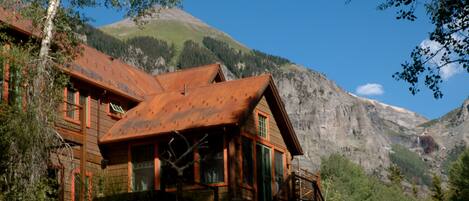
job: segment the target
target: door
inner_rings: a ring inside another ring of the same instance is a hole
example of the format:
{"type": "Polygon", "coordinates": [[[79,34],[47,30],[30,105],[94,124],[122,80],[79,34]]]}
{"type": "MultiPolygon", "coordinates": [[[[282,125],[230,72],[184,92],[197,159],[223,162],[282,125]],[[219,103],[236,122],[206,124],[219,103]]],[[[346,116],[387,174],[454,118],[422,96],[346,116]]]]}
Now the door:
{"type": "Polygon", "coordinates": [[[258,200],[261,201],[268,201],[272,200],[272,183],[271,154],[271,150],[267,147],[261,144],[256,144],[256,154],[257,160],[256,158],[257,170],[257,188],[258,200]]]}

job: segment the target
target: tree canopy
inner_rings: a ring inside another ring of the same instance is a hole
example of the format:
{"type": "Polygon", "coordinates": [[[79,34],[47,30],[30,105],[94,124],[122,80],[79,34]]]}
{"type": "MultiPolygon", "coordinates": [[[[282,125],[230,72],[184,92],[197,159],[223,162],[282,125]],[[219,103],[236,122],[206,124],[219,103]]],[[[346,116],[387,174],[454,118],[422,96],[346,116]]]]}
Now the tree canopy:
{"type": "Polygon", "coordinates": [[[443,94],[440,89],[440,85],[445,78],[442,71],[463,69],[469,74],[469,1],[465,0],[425,0],[421,1],[415,0],[389,0],[379,5],[378,9],[397,9],[396,18],[400,20],[408,20],[413,21],[417,19],[417,8],[423,5],[428,16],[431,22],[434,26],[434,30],[429,33],[429,37],[426,42],[416,46],[410,55],[410,60],[401,64],[403,70],[392,75],[397,80],[402,80],[410,85],[409,90],[414,95],[420,91],[419,86],[423,79],[424,85],[433,92],[433,96],[437,99],[442,98],[443,94]]]}

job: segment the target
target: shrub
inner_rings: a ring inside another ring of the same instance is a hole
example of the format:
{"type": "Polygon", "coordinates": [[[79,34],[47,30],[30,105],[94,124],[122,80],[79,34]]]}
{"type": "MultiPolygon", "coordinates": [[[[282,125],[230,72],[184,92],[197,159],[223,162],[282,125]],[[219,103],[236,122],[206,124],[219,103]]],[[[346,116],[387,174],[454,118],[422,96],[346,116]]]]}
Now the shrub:
{"type": "Polygon", "coordinates": [[[401,189],[395,186],[387,186],[375,177],[368,176],[363,169],[358,165],[349,160],[344,157],[337,154],[333,154],[326,158],[321,159],[321,177],[323,180],[322,185],[323,196],[328,200],[336,200],[359,201],[368,200],[391,201],[409,201],[414,199],[404,194],[401,189]]]}
{"type": "Polygon", "coordinates": [[[424,184],[430,187],[431,183],[431,178],[427,173],[428,168],[424,161],[420,157],[419,155],[398,144],[394,144],[392,147],[392,153],[390,153],[390,158],[392,162],[398,166],[401,170],[405,178],[409,181],[415,181],[419,184],[424,184]]]}

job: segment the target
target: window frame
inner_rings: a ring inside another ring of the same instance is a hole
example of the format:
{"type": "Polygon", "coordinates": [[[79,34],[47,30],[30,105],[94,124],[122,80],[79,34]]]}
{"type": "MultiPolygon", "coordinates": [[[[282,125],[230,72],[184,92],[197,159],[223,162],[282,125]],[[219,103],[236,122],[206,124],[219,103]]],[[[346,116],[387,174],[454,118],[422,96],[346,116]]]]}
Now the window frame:
{"type": "MultiPolygon", "coordinates": [[[[77,107],[74,111],[74,117],[72,118],[68,116],[67,111],[68,113],[68,108],[67,108],[69,104],[68,101],[68,92],[70,87],[65,87],[64,92],[64,104],[63,108],[64,112],[63,111],[63,116],[66,121],[80,125],[81,125],[80,116],[80,111],[77,107]]],[[[91,96],[87,93],[83,92],[81,93],[86,94],[85,99],[85,108],[86,117],[85,115],[86,121],[86,127],[90,128],[91,126],[91,96]]],[[[79,89],[75,89],[75,91],[73,107],[79,106],[80,104],[80,98],[81,94],[79,89]]]]}
{"type": "MultiPolygon", "coordinates": [[[[92,201],[93,200],[92,196],[93,188],[93,178],[92,172],[88,171],[86,171],[85,176],[89,181],[88,182],[88,201],[92,201]]],[[[76,201],[75,198],[75,175],[81,173],[80,168],[77,168],[72,171],[71,182],[71,201],[76,201]]]]}
{"type": "MultiPolygon", "coordinates": [[[[132,184],[133,179],[133,175],[132,154],[132,147],[150,145],[152,145],[154,150],[153,155],[153,182],[154,180],[153,186],[153,190],[159,190],[159,186],[160,182],[159,180],[160,176],[159,175],[160,169],[159,167],[160,163],[158,153],[158,143],[152,142],[144,142],[140,143],[130,143],[128,146],[128,192],[134,192],[133,189],[133,182],[132,184]]],[[[137,192],[139,191],[134,191],[137,192]]]]}
{"type": "MultiPolygon", "coordinates": [[[[131,151],[133,146],[148,145],[150,144],[154,146],[154,155],[153,153],[154,161],[154,190],[161,190],[161,174],[160,176],[162,161],[160,160],[159,149],[159,143],[164,142],[160,140],[154,140],[149,142],[132,142],[128,143],[127,148],[127,157],[128,155],[127,164],[127,192],[132,192],[132,155],[131,151]]],[[[223,136],[224,146],[223,145],[224,169],[223,173],[224,175],[224,181],[219,183],[205,184],[209,186],[220,187],[228,186],[228,147],[227,140],[226,136],[223,136]]],[[[197,161],[192,169],[194,176],[194,182],[200,182],[200,165],[197,161]]],[[[193,151],[193,156],[194,160],[198,160],[200,157],[198,148],[193,151]]],[[[176,187],[165,187],[166,192],[171,192],[176,191],[176,187]]],[[[195,189],[200,188],[197,184],[192,186],[187,186],[187,189],[195,189]]]]}
{"type": "MultiPolygon", "coordinates": [[[[223,176],[224,178],[222,182],[208,183],[204,184],[206,185],[211,186],[226,186],[228,183],[228,149],[227,151],[228,146],[225,134],[221,135],[221,136],[223,140],[223,176]]],[[[201,180],[202,173],[200,167],[201,163],[200,162],[196,162],[195,164],[194,162],[194,173],[195,181],[198,182],[202,183],[201,180]]],[[[194,151],[194,160],[196,161],[200,161],[200,155],[199,150],[197,147],[194,151]]],[[[211,135],[217,135],[217,133],[215,133],[211,135]]],[[[214,136],[217,137],[219,136],[214,136]]]]}
{"type": "Polygon", "coordinates": [[[123,102],[119,100],[116,98],[109,98],[106,105],[106,111],[107,115],[113,118],[117,119],[121,119],[126,112],[127,112],[127,108],[125,107],[124,106],[123,102]],[[112,109],[112,105],[115,105],[121,108],[119,109],[122,109],[123,113],[118,112],[116,113],[112,112],[113,108],[112,109]]]}
{"type": "Polygon", "coordinates": [[[256,109],[255,114],[255,124],[256,130],[255,128],[256,134],[256,136],[258,136],[264,139],[269,140],[270,138],[270,115],[267,113],[260,110],[256,109]],[[265,136],[260,135],[260,129],[259,118],[260,116],[265,118],[265,136]]]}
{"type": "MultiPolygon", "coordinates": [[[[252,151],[253,157],[253,169],[254,167],[253,174],[253,182],[252,186],[247,184],[241,179],[242,187],[255,190],[257,193],[257,163],[256,165],[257,157],[256,144],[260,144],[270,149],[272,153],[270,154],[272,166],[272,180],[271,182],[272,186],[272,190],[275,189],[275,180],[274,159],[275,161],[274,155],[276,154],[271,154],[276,152],[277,151],[283,153],[283,179],[285,180],[286,179],[287,171],[288,171],[287,166],[287,156],[286,154],[288,153],[286,148],[278,147],[276,146],[266,139],[256,134],[256,135],[251,134],[247,131],[241,131],[240,135],[242,140],[242,136],[249,140],[251,140],[253,146],[252,151]]],[[[240,172],[241,178],[243,178],[243,169],[241,168],[240,172]]],[[[242,161],[244,159],[241,155],[237,157],[240,157],[242,161]]],[[[272,192],[272,195],[274,195],[274,192],[272,192]]],[[[241,152],[242,150],[242,145],[241,147],[241,152]]]]}
{"type": "MultiPolygon", "coordinates": [[[[276,187],[276,171],[275,156],[276,152],[282,154],[282,159],[281,157],[282,165],[282,171],[283,169],[282,176],[282,185],[284,181],[285,183],[286,175],[286,157],[285,152],[279,149],[275,148],[273,148],[272,161],[273,182],[272,190],[278,190],[274,187],[276,187]]],[[[275,194],[272,195],[275,196],[275,194]]],[[[274,193],[273,191],[272,193],[274,193]]],[[[279,187],[280,189],[280,186],[279,187]]]]}

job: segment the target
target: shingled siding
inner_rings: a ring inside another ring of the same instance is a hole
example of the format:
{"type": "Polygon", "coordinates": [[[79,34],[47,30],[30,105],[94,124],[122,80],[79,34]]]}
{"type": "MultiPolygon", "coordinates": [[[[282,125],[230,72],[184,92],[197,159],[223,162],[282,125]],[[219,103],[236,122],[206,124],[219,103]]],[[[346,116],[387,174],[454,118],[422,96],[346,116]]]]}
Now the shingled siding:
{"type": "MultiPolygon", "coordinates": [[[[111,154],[119,159],[125,160],[124,167],[116,166],[103,170],[101,168],[101,161],[103,158],[101,151],[98,145],[99,136],[104,135],[119,119],[109,115],[108,108],[109,99],[118,100],[125,104],[129,104],[123,99],[108,93],[103,96],[103,91],[90,86],[81,82],[74,82],[74,87],[80,92],[86,92],[90,97],[90,113],[89,125],[86,129],[87,141],[87,171],[92,177],[93,197],[107,192],[117,190],[114,188],[123,188],[127,189],[126,185],[127,179],[127,147],[119,149],[111,154]],[[107,177],[107,175],[114,175],[109,172],[116,172],[117,176],[107,177]],[[125,151],[120,155],[119,150],[125,151]]],[[[72,172],[80,168],[81,149],[81,145],[73,146],[73,154],[74,158],[73,163],[67,162],[65,164],[66,158],[62,157],[62,161],[64,168],[64,201],[72,200],[72,172]]],[[[76,143],[81,144],[81,140],[76,140],[81,138],[82,134],[80,133],[81,123],[64,119],[64,108],[60,106],[59,117],[62,117],[56,124],[56,126],[65,139],[76,143]]]]}

